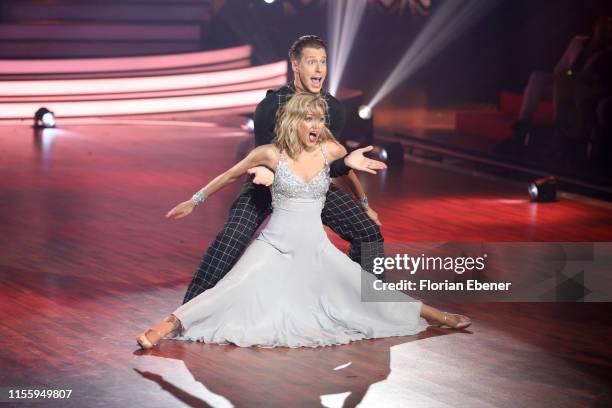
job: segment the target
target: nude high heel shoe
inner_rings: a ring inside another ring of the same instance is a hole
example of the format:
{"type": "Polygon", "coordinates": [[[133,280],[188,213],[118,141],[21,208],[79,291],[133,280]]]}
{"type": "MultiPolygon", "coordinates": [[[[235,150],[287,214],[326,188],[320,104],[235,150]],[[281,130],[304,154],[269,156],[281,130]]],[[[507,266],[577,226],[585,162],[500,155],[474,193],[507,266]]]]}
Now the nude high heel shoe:
{"type": "Polygon", "coordinates": [[[171,329],[165,334],[156,329],[160,326],[160,324],[156,325],[154,329],[149,329],[141,334],[136,338],[137,343],[142,350],[146,350],[151,349],[157,345],[166,335],[171,333],[176,330],[180,325],[180,321],[173,315],[171,315],[163,321],[162,324],[171,324],[171,329]]]}

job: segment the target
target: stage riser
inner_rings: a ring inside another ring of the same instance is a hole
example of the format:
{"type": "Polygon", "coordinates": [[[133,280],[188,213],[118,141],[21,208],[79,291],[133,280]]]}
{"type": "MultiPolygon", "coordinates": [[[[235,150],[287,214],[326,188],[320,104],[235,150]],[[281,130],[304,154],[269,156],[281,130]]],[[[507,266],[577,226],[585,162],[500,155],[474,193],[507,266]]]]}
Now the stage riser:
{"type": "Polygon", "coordinates": [[[179,4],[166,1],[167,4],[154,5],[150,4],[127,4],[123,2],[104,4],[35,4],[22,2],[9,4],[3,8],[4,18],[11,20],[29,20],[33,19],[50,20],[85,21],[83,20],[98,21],[104,20],[113,21],[133,21],[186,22],[198,23],[202,14],[210,8],[207,4],[179,4]]]}
{"type": "Polygon", "coordinates": [[[181,1],[175,0],[139,1],[94,1],[90,2],[63,0],[49,1],[27,1],[8,0],[0,3],[0,59],[13,58],[43,58],[104,57],[146,55],[196,51],[203,48],[201,33],[214,14],[211,1],[181,1]]]}

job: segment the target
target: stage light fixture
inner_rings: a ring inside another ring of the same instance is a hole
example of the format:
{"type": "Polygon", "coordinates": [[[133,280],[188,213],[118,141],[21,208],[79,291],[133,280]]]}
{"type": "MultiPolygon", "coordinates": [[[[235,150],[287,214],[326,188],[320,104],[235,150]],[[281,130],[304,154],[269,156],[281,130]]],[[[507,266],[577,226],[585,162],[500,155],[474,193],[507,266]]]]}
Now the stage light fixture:
{"type": "Polygon", "coordinates": [[[254,122],[253,118],[250,117],[249,116],[241,127],[243,130],[247,132],[252,133],[254,132],[254,122]]]}
{"type": "Polygon", "coordinates": [[[53,128],[56,126],[56,122],[55,118],[54,113],[45,107],[41,107],[41,108],[37,110],[34,116],[34,128],[53,128]]]}
{"type": "Polygon", "coordinates": [[[391,166],[402,165],[404,160],[404,149],[402,144],[398,142],[390,142],[382,144],[377,150],[378,152],[379,159],[384,162],[391,166]]]}
{"type": "Polygon", "coordinates": [[[381,148],[380,147],[378,151],[381,161],[386,162],[388,158],[388,154],[386,150],[387,149],[381,148]]]}
{"type": "Polygon", "coordinates": [[[275,0],[265,0],[263,1],[267,4],[271,4],[275,2],[275,0]]]}
{"type": "Polygon", "coordinates": [[[345,108],[346,113],[345,124],[341,139],[342,141],[351,140],[358,143],[359,146],[364,147],[374,144],[374,123],[372,113],[364,103],[361,91],[352,90],[344,90],[338,95],[345,108]]]}
{"type": "Polygon", "coordinates": [[[369,106],[365,105],[361,105],[358,109],[358,114],[360,118],[364,120],[368,120],[372,118],[372,110],[369,106]]]}
{"type": "Polygon", "coordinates": [[[536,180],[528,186],[528,191],[532,201],[537,202],[552,202],[556,201],[556,192],[557,188],[556,183],[556,178],[552,176],[541,178],[536,180]]]}

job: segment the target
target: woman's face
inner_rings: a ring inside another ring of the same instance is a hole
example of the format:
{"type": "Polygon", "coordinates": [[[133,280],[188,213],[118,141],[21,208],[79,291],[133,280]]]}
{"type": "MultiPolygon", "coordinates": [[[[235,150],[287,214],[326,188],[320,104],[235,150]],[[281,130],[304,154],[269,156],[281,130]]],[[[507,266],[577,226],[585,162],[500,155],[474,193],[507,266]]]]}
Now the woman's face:
{"type": "Polygon", "coordinates": [[[298,136],[303,147],[306,148],[313,147],[317,144],[320,137],[320,132],[322,132],[325,122],[325,118],[323,112],[319,109],[317,109],[313,112],[309,112],[306,116],[300,123],[298,130],[298,136]]]}

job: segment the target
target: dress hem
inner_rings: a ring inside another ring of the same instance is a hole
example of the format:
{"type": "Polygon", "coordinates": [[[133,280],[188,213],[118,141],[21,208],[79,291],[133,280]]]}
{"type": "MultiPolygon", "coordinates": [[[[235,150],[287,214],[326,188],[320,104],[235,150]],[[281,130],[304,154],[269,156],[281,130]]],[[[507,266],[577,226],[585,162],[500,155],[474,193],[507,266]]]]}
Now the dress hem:
{"type": "Polygon", "coordinates": [[[376,335],[368,336],[364,334],[343,340],[331,341],[324,341],[320,340],[310,343],[306,342],[286,343],[262,344],[255,343],[251,344],[243,343],[238,340],[234,341],[230,340],[220,341],[208,341],[200,337],[188,336],[181,335],[167,338],[171,340],[196,342],[208,344],[227,345],[234,345],[238,347],[278,348],[282,347],[283,348],[314,348],[345,345],[354,342],[362,340],[370,340],[374,339],[394,337],[413,336],[422,331],[420,327],[419,330],[378,332],[376,335]]]}

